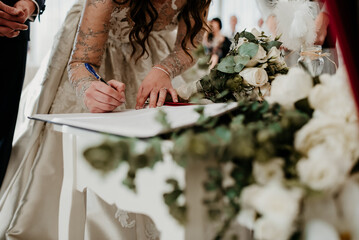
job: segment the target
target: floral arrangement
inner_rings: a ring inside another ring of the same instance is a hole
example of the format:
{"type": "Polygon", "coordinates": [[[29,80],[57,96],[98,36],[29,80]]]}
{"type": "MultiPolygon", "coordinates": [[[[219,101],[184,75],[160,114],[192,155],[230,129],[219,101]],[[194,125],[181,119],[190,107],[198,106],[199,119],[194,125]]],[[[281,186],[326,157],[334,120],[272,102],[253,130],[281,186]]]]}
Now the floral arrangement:
{"type": "Polygon", "coordinates": [[[295,133],[294,148],[301,155],[293,170],[296,177],[292,179],[288,178],[288,172],[284,168],[286,160],[277,158],[269,159],[265,162],[254,163],[253,174],[255,182],[243,190],[240,197],[242,209],[237,219],[240,223],[253,230],[256,239],[284,239],[297,238],[301,235],[302,239],[359,239],[359,232],[357,226],[359,222],[358,206],[359,194],[358,168],[359,152],[359,124],[355,107],[344,69],[339,70],[336,75],[331,76],[327,75],[320,76],[317,83],[301,69],[294,68],[289,71],[288,75],[279,77],[273,82],[271,94],[267,101],[279,103],[283,108],[288,110],[300,107],[300,103],[307,101],[306,106],[311,108],[311,120],[295,133]]]}
{"type": "MultiPolygon", "coordinates": [[[[142,168],[152,168],[157,162],[162,161],[161,141],[170,140],[174,143],[172,158],[185,169],[193,159],[204,162],[213,159],[216,166],[208,169],[208,178],[203,187],[210,195],[204,202],[208,208],[208,214],[211,219],[222,224],[214,239],[224,239],[229,237],[228,232],[235,221],[253,231],[255,239],[264,240],[309,239],[359,239],[359,135],[359,124],[357,114],[344,68],[339,70],[335,76],[324,75],[313,78],[304,70],[297,68],[287,69],[278,49],[281,43],[256,32],[242,32],[236,36],[229,55],[225,58],[205,77],[200,80],[205,97],[215,102],[222,101],[237,101],[239,107],[223,115],[215,117],[208,117],[203,114],[203,107],[199,106],[197,110],[201,115],[196,125],[186,129],[179,129],[172,133],[148,140],[141,152],[135,151],[138,140],[122,138],[115,142],[107,142],[89,149],[84,154],[88,161],[96,168],[106,171],[116,168],[121,164],[129,164],[129,172],[123,183],[136,190],[135,178],[138,170],[142,168]]],[[[173,187],[172,191],[164,194],[164,200],[173,216],[182,224],[186,219],[186,206],[182,201],[178,201],[184,192],[175,179],[169,179],[168,183],[173,187]]],[[[165,127],[169,126],[164,113],[157,118],[165,127]]]]}
{"type": "Polygon", "coordinates": [[[255,29],[250,32],[245,31],[236,34],[228,55],[218,64],[211,70],[209,74],[202,78],[199,83],[193,83],[200,87],[194,88],[185,85],[177,91],[182,98],[187,99],[198,91],[204,94],[204,97],[214,102],[240,101],[244,98],[262,101],[265,95],[269,93],[271,83],[278,75],[287,73],[288,69],[279,49],[282,44],[277,37],[274,41],[269,37],[259,32],[255,29]]]}

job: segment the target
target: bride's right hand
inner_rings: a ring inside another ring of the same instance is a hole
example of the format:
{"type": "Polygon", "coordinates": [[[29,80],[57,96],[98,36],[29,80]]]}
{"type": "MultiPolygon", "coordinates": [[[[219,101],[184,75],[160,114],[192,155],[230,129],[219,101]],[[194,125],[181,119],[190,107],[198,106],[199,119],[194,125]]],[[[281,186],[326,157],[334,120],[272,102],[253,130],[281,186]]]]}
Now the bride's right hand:
{"type": "Polygon", "coordinates": [[[108,81],[109,86],[100,81],[93,81],[89,87],[84,94],[84,102],[88,109],[93,113],[99,113],[110,112],[125,102],[125,85],[122,83],[115,80],[110,80],[112,81],[108,81]]]}

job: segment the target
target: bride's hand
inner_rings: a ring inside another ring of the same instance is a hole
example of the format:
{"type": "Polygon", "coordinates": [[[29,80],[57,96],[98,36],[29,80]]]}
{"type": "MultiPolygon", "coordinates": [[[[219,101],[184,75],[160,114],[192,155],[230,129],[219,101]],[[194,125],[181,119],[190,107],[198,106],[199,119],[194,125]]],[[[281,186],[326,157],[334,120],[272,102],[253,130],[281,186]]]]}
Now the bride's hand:
{"type": "Polygon", "coordinates": [[[110,112],[120,105],[125,102],[125,85],[115,80],[108,81],[109,86],[99,81],[93,81],[90,86],[86,91],[84,95],[84,102],[88,109],[93,113],[97,113],[110,112]]]}
{"type": "Polygon", "coordinates": [[[136,109],[142,109],[148,97],[150,97],[149,106],[151,108],[162,106],[164,103],[168,92],[170,94],[174,102],[178,102],[177,92],[172,86],[171,80],[169,76],[163,71],[157,68],[153,68],[146,77],[143,81],[138,91],[137,98],[136,109]]]}

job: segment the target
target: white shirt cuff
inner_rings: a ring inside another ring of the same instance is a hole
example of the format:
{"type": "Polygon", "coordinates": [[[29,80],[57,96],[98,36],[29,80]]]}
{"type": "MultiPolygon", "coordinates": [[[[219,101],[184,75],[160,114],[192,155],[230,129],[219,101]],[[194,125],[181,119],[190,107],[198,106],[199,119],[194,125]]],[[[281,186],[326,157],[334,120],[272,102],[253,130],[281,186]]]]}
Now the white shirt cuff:
{"type": "Polygon", "coordinates": [[[38,3],[34,0],[30,0],[35,4],[36,8],[34,12],[29,18],[30,21],[34,21],[39,13],[39,8],[40,10],[38,3]]]}

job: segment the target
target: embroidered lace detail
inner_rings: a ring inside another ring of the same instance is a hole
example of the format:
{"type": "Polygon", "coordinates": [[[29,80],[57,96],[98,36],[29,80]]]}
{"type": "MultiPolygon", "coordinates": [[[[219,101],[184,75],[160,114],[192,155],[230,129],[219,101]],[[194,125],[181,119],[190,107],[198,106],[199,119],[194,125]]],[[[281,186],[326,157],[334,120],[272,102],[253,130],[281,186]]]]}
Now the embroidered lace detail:
{"type": "Polygon", "coordinates": [[[178,8],[176,4],[176,0],[172,0],[172,8],[173,10],[177,10],[178,8]]]}
{"type": "Polygon", "coordinates": [[[147,239],[152,240],[156,240],[160,239],[160,233],[157,229],[155,225],[151,220],[152,219],[146,218],[145,221],[145,234],[147,239]]]}
{"type": "Polygon", "coordinates": [[[120,45],[125,43],[129,43],[129,34],[131,30],[131,27],[128,21],[127,17],[129,12],[129,8],[127,7],[126,7],[122,9],[118,7],[116,7],[111,15],[109,36],[108,43],[108,44],[114,46],[120,46],[120,45]]]}
{"type": "Polygon", "coordinates": [[[133,228],[135,225],[135,220],[133,220],[129,222],[128,221],[129,219],[128,212],[124,211],[125,210],[118,209],[115,215],[115,218],[118,219],[122,226],[122,227],[127,228],[133,228]]]}
{"type": "Polygon", "coordinates": [[[51,108],[49,113],[53,114],[62,113],[79,113],[83,112],[83,106],[81,101],[76,96],[74,90],[71,85],[69,81],[65,81],[64,83],[60,85],[58,89],[51,108]]]}

